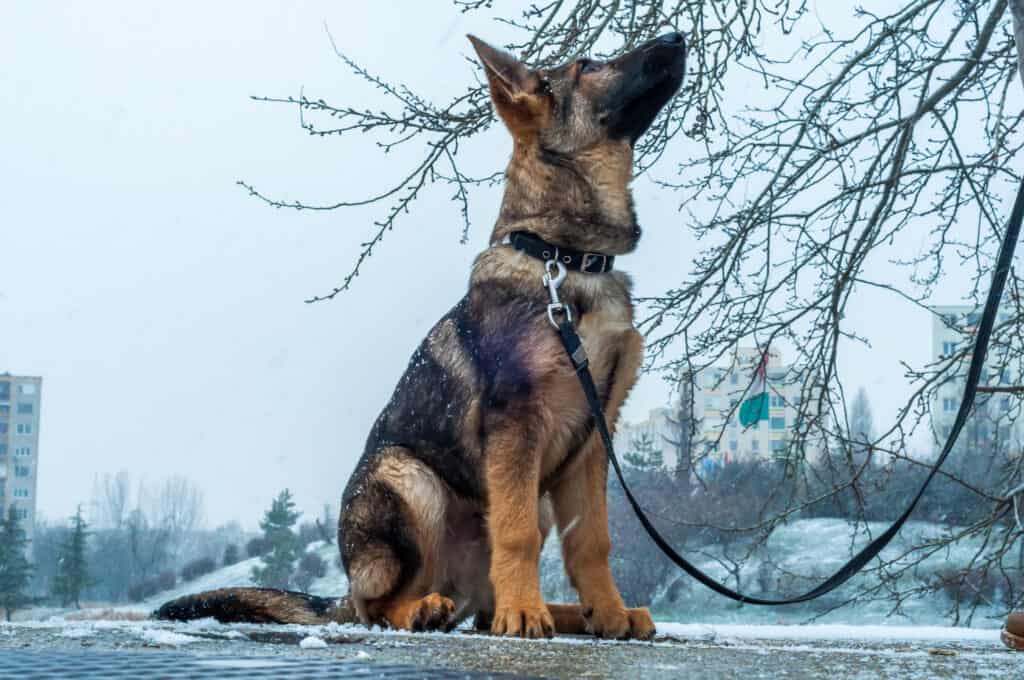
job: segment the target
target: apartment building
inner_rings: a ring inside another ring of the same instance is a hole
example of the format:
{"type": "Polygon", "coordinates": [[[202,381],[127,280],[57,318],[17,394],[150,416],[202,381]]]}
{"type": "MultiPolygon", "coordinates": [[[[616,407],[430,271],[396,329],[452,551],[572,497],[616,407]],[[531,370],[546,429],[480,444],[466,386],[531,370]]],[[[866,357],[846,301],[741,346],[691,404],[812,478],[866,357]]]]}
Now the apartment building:
{"type": "MultiPolygon", "coordinates": [[[[698,374],[693,381],[693,397],[685,394],[676,407],[652,410],[646,420],[621,423],[614,442],[619,453],[627,452],[632,442],[644,435],[650,436],[657,447],[662,449],[667,467],[675,467],[676,447],[671,443],[679,441],[681,426],[694,428],[693,457],[702,459],[702,467],[706,470],[718,465],[749,460],[767,460],[783,453],[792,437],[796,423],[797,409],[802,400],[803,383],[793,379],[794,374],[790,366],[784,365],[778,352],[770,349],[765,366],[766,389],[768,397],[767,417],[747,427],[740,423],[740,402],[754,395],[749,388],[763,357],[760,349],[742,348],[729,365],[708,368],[698,374]],[[688,416],[692,404],[692,415],[688,416]]],[[[810,458],[818,454],[817,448],[806,453],[810,458]]]]}
{"type": "Polygon", "coordinates": [[[42,378],[35,376],[18,376],[0,372],[0,510],[6,518],[9,507],[14,506],[28,537],[32,537],[36,512],[36,503],[39,430],[42,378]]]}
{"type": "MultiPolygon", "coordinates": [[[[959,444],[973,447],[996,447],[1011,451],[1024,451],[1024,420],[1021,416],[1021,398],[1010,393],[979,394],[975,402],[975,412],[962,433],[959,444]]],[[[975,331],[980,321],[981,310],[973,306],[948,305],[933,307],[931,359],[937,367],[973,346],[975,331]]],[[[965,358],[959,365],[957,376],[939,386],[932,394],[932,427],[937,442],[942,443],[949,434],[962,398],[969,358],[965,358]]],[[[1024,378],[1012,362],[1006,360],[1006,350],[996,346],[991,346],[980,384],[994,387],[1024,384],[1024,378]]],[[[1009,319],[1009,312],[1001,310],[997,317],[997,324],[1009,319]]]]}

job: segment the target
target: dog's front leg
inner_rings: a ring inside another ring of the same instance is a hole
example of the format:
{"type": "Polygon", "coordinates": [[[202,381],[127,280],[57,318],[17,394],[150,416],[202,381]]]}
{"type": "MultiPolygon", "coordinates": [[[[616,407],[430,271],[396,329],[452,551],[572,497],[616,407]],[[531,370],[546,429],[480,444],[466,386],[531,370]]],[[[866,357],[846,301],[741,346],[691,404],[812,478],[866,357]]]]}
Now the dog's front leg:
{"type": "Polygon", "coordinates": [[[491,627],[493,634],[534,638],[553,636],[554,622],[540,594],[538,565],[542,539],[538,526],[539,455],[528,445],[527,433],[514,426],[490,435],[486,452],[486,476],[488,499],[488,515],[487,520],[491,549],[490,579],[495,593],[495,611],[491,627]]]}
{"type": "MultiPolygon", "coordinates": [[[[609,534],[606,491],[608,463],[603,443],[598,432],[594,430],[584,445],[578,461],[558,483],[551,492],[563,553],[563,560],[571,583],[580,595],[581,611],[591,632],[602,637],[648,639],[654,635],[655,627],[647,608],[627,609],[614,581],[608,561],[611,549],[609,534]]],[[[642,357],[642,338],[635,330],[624,334],[610,380],[605,415],[610,427],[614,428],[622,404],[636,380],[642,357]]]]}

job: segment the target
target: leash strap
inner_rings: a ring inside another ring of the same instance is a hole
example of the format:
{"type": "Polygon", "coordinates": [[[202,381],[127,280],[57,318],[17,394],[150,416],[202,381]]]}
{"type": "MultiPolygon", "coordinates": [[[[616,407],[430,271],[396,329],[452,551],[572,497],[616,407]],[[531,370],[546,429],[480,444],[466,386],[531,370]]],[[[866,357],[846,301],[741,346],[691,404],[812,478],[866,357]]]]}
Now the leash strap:
{"type": "Polygon", "coordinates": [[[613,443],[603,412],[603,407],[590,371],[585,351],[569,314],[556,324],[559,336],[578,377],[611,464],[627,499],[646,532],[662,552],[682,570],[715,592],[742,603],[773,606],[801,603],[821,597],[845,583],[888,545],[912,513],[932,480],[952,450],[973,406],[991,335],[1019,236],[1024,210],[1024,180],[1022,180],[1000,248],[992,281],[976,337],[963,396],[957,416],[941,453],[909,506],[887,530],[873,540],[823,583],[801,595],[786,599],[767,599],[745,595],[718,582],[675,551],[652,524],[629,488],[613,448],[613,443]]]}

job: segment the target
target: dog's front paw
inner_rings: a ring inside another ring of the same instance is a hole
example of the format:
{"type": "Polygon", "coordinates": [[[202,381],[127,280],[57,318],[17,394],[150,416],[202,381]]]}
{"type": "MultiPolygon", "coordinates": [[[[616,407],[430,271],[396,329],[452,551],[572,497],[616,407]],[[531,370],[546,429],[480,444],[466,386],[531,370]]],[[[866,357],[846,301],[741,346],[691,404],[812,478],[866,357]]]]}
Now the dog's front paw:
{"type": "Polygon", "coordinates": [[[525,604],[523,603],[507,606],[498,606],[495,612],[491,626],[491,634],[514,637],[537,638],[549,638],[554,636],[554,620],[543,602],[525,604]]]}
{"type": "Polygon", "coordinates": [[[591,633],[598,637],[610,639],[628,639],[649,640],[654,636],[656,629],[648,609],[644,608],[604,607],[606,608],[594,608],[584,611],[584,618],[591,633]]]}

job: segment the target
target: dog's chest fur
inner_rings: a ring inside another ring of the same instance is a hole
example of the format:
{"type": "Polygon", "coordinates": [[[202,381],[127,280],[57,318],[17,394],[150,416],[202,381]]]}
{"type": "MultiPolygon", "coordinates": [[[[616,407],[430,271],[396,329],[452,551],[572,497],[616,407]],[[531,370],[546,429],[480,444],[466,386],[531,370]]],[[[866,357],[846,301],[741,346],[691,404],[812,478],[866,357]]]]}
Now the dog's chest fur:
{"type": "MultiPolygon", "coordinates": [[[[541,479],[550,481],[570,455],[580,448],[592,429],[591,413],[583,392],[555,330],[548,321],[545,308],[550,300],[542,281],[543,267],[540,262],[514,251],[504,250],[481,255],[474,270],[470,299],[474,299],[472,287],[513,287],[519,299],[506,299],[493,310],[496,326],[505,329],[504,336],[516,339],[507,345],[504,360],[518,368],[529,388],[519,395],[522,401],[511,409],[513,416],[528,424],[530,439],[535,442],[541,454],[541,479]],[[518,324],[520,331],[515,333],[508,324],[518,324]]],[[[634,332],[629,277],[619,272],[599,275],[570,272],[558,292],[562,301],[570,305],[599,393],[607,395],[625,335],[634,332]]],[[[485,414],[493,421],[499,414],[485,414]]]]}
{"type": "MultiPolygon", "coordinates": [[[[539,456],[542,485],[553,480],[571,454],[580,449],[593,428],[590,411],[574,370],[545,311],[550,299],[542,282],[543,264],[504,245],[486,250],[475,263],[467,295],[434,326],[413,356],[392,397],[370,434],[359,469],[373,469],[379,450],[398,445],[432,469],[461,498],[483,500],[487,494],[483,477],[483,463],[495,434],[515,430],[524,458],[539,456]]],[[[607,396],[623,342],[633,330],[628,276],[619,272],[596,275],[570,272],[558,293],[571,306],[599,393],[607,396]]]]}

